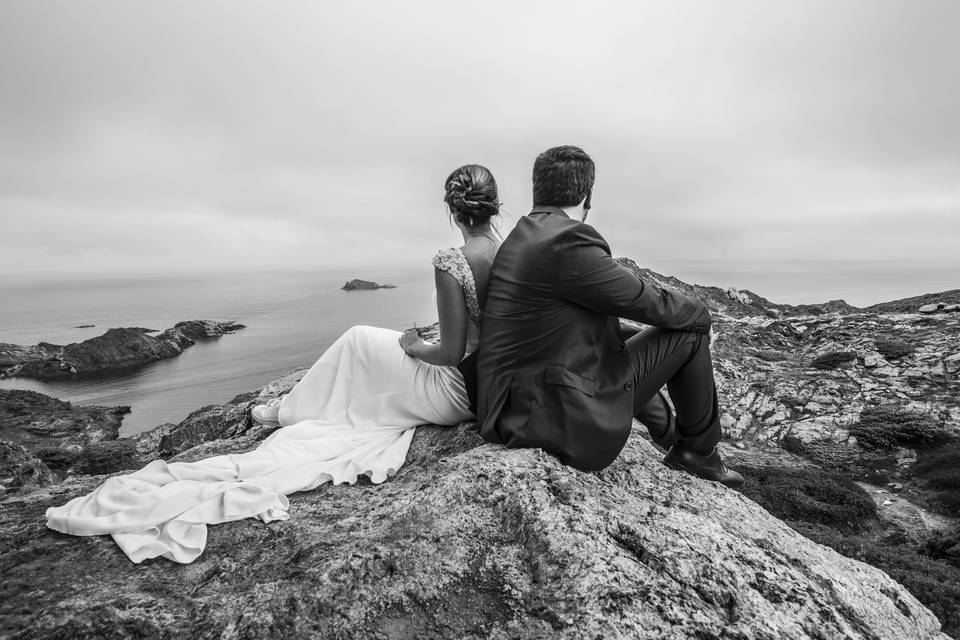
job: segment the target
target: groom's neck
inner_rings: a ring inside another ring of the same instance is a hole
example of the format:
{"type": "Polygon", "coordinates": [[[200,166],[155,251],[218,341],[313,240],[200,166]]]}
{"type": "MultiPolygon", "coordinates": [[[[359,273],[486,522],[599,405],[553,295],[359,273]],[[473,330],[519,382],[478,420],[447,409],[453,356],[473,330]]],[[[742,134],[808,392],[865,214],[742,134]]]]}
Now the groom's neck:
{"type": "Polygon", "coordinates": [[[575,220],[584,221],[585,219],[585,211],[582,206],[576,205],[577,206],[564,207],[560,207],[568,217],[575,220]]]}

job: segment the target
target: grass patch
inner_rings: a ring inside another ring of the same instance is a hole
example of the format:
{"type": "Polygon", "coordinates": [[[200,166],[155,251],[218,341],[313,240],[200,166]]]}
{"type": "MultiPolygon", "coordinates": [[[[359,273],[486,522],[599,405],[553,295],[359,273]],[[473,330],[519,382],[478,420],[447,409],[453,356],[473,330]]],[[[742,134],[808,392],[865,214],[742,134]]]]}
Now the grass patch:
{"type": "Polygon", "coordinates": [[[891,481],[896,470],[897,457],[891,452],[883,450],[868,450],[850,444],[829,442],[817,442],[804,445],[801,453],[821,467],[840,473],[849,478],[873,484],[885,484],[891,481]]]}
{"type": "Polygon", "coordinates": [[[760,467],[742,466],[737,468],[748,480],[741,491],[791,527],[809,539],[832,548],[841,554],[879,568],[905,587],[908,591],[940,619],[944,633],[960,639],[960,546],[960,531],[933,536],[920,545],[913,544],[904,536],[896,535],[880,540],[864,534],[876,516],[876,507],[871,497],[848,478],[819,468],[787,469],[770,466],[760,467]]]}
{"type": "Polygon", "coordinates": [[[928,538],[920,548],[920,552],[925,555],[932,558],[945,561],[957,568],[960,569],[960,527],[956,527],[951,531],[937,532],[928,538]]]}
{"type": "Polygon", "coordinates": [[[960,442],[955,441],[936,449],[927,450],[918,454],[918,459],[910,469],[911,475],[927,482],[929,488],[935,491],[934,500],[944,513],[951,516],[960,517],[960,442]]]}
{"type": "Polygon", "coordinates": [[[820,469],[790,469],[768,466],[760,467],[742,466],[737,469],[748,479],[741,491],[778,518],[788,521],[799,521],[826,525],[843,532],[852,533],[864,531],[876,517],[876,507],[871,497],[851,480],[838,474],[820,469]]]}
{"type": "Polygon", "coordinates": [[[856,352],[845,351],[840,352],[833,352],[827,353],[816,358],[811,362],[811,366],[815,368],[825,370],[834,369],[847,362],[855,360],[857,356],[856,352]]]}
{"type": "Polygon", "coordinates": [[[812,540],[830,547],[845,556],[864,562],[880,569],[902,585],[937,616],[941,623],[943,632],[954,638],[960,638],[960,609],[957,605],[960,600],[960,568],[927,555],[924,546],[917,547],[907,544],[901,544],[900,540],[880,541],[855,535],[845,535],[827,526],[798,523],[789,523],[791,527],[812,540]]]}
{"type": "Polygon", "coordinates": [[[799,438],[791,434],[788,434],[781,439],[780,444],[781,448],[789,452],[797,454],[802,454],[806,452],[806,447],[803,441],[799,438]]]}
{"type": "Polygon", "coordinates": [[[914,352],[915,348],[913,345],[901,339],[895,338],[876,338],[874,341],[875,348],[885,359],[890,360],[901,358],[914,352]]]}
{"type": "Polygon", "coordinates": [[[950,435],[942,429],[932,415],[906,410],[896,406],[880,406],[864,408],[857,423],[850,428],[850,433],[856,437],[859,444],[868,449],[892,450],[898,447],[927,448],[943,443],[949,439],[950,435]]]}

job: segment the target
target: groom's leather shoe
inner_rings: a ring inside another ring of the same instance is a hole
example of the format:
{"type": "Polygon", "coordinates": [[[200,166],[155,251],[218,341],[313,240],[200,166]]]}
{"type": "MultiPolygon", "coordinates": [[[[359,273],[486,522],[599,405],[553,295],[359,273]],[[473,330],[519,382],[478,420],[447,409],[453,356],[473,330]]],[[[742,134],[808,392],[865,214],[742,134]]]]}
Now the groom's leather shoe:
{"type": "Polygon", "coordinates": [[[701,478],[718,482],[732,488],[737,488],[743,485],[745,481],[742,475],[734,471],[727,469],[716,447],[707,455],[699,454],[685,447],[681,441],[672,447],[664,458],[662,463],[671,468],[684,471],[701,478]]]}

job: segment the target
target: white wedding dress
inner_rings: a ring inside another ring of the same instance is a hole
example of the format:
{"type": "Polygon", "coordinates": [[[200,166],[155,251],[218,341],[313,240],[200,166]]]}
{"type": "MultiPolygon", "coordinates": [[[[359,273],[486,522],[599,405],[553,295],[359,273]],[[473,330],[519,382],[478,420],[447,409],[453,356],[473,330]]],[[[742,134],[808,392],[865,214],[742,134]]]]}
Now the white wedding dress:
{"type": "MultiPolygon", "coordinates": [[[[416,426],[426,424],[453,425],[472,419],[463,379],[456,367],[432,365],[406,355],[398,344],[399,331],[356,325],[343,334],[319,359],[281,402],[279,420],[282,426],[250,453],[217,456],[190,463],[169,463],[156,459],[137,472],[110,478],[91,493],[46,511],[47,527],[71,535],[110,535],[134,563],[160,556],[185,564],[200,556],[206,544],[206,526],[255,516],[265,522],[289,518],[288,494],[310,490],[326,482],[352,483],[365,474],[375,483],[383,482],[403,465],[416,426]]],[[[467,354],[476,348],[480,311],[472,272],[459,248],[439,251],[432,264],[456,277],[463,290],[468,312],[467,354]]]]}

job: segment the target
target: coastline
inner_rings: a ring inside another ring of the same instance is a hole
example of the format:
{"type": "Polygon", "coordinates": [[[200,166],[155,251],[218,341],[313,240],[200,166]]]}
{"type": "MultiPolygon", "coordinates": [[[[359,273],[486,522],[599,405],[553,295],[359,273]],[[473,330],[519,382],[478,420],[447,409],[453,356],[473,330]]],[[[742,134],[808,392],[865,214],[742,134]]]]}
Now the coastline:
{"type": "Polygon", "coordinates": [[[193,409],[207,404],[227,402],[241,390],[257,388],[296,368],[313,362],[351,324],[371,324],[399,330],[409,326],[429,324],[436,318],[432,300],[433,276],[429,261],[423,267],[397,271],[380,280],[396,284],[398,288],[364,292],[341,292],[345,279],[361,273],[379,277],[379,271],[269,273],[208,278],[199,275],[186,282],[176,278],[142,284],[133,279],[90,290],[78,287],[45,290],[18,300],[19,308],[0,309],[0,341],[21,344],[80,342],[103,333],[106,328],[121,326],[166,328],[185,318],[238,318],[248,327],[225,339],[198,343],[175,358],[157,361],[119,376],[92,376],[79,380],[34,381],[26,379],[0,379],[0,388],[32,390],[79,404],[132,406],[132,411],[123,422],[122,435],[131,435],[167,423],[181,422],[193,409]],[[96,328],[72,329],[74,325],[95,323],[96,328]]]}
{"type": "MultiPolygon", "coordinates": [[[[299,531],[327,527],[347,512],[364,522],[387,521],[402,531],[405,522],[428,520],[422,532],[435,531],[448,516],[456,549],[487,564],[502,556],[491,535],[523,548],[544,513],[551,514],[545,544],[572,549],[580,565],[611,567],[590,580],[637,582],[619,567],[656,564],[640,583],[655,586],[669,566],[691,579],[687,588],[719,590],[739,604],[737,623],[752,629],[761,619],[743,611],[764,611],[763,622],[786,630],[808,619],[808,605],[879,634],[903,634],[907,623],[914,637],[938,638],[936,621],[919,602],[933,610],[950,633],[960,636],[960,621],[950,611],[960,591],[960,568],[934,550],[960,543],[960,513],[923,467],[926,461],[960,452],[960,310],[899,308],[931,302],[925,297],[860,310],[839,301],[817,305],[777,305],[749,291],[692,285],[621,260],[622,265],[662,287],[706,300],[718,331],[713,353],[726,440],[721,445],[728,463],[749,478],[742,495],[663,468],[638,424],[615,465],[595,475],[570,470],[540,451],[506,449],[481,442],[469,428],[420,427],[403,469],[385,484],[321,489],[295,496],[297,514],[291,523],[273,523],[263,531],[283,531],[289,545],[283,553],[308,557],[325,571],[344,571],[349,584],[365,584],[366,574],[338,563],[341,552],[379,562],[365,550],[338,537],[322,558],[311,554],[315,534],[300,538],[299,531]],[[797,589],[789,611],[763,595],[785,580],[797,589]],[[684,554],[708,541],[725,545],[707,556],[684,554]],[[759,585],[749,581],[757,565],[779,579],[759,585]],[[483,514],[473,528],[462,529],[466,513],[483,514]],[[796,575],[784,563],[785,553],[802,570],[796,575]],[[378,510],[383,500],[390,502],[390,514],[378,510]],[[548,502],[526,503],[542,493],[548,502]],[[888,606],[892,592],[902,607],[888,606]],[[850,576],[856,576],[856,596],[850,589],[850,576]],[[816,585],[830,584],[830,596],[816,585]]],[[[151,460],[184,461],[251,450],[274,429],[252,424],[249,407],[289,391],[305,370],[299,369],[225,402],[196,409],[185,419],[127,438],[88,438],[80,428],[68,446],[26,444],[5,445],[0,451],[23,476],[2,498],[7,520],[0,516],[0,537],[36,556],[55,541],[54,555],[92,546],[115,567],[106,583],[115,588],[138,575],[106,540],[53,537],[39,525],[42,509],[91,490],[106,477],[140,467],[151,460]]],[[[453,580],[468,594],[483,588],[485,578],[466,560],[443,564],[448,555],[432,538],[419,548],[428,565],[395,565],[403,584],[453,580]]],[[[620,633],[623,619],[659,619],[647,595],[622,604],[612,628],[594,617],[608,607],[585,593],[572,610],[555,598],[550,603],[577,633],[620,633]]],[[[202,568],[226,562],[242,547],[246,562],[275,562],[253,525],[246,521],[215,526],[210,535],[225,536],[226,546],[212,545],[197,563],[202,568]]],[[[521,593],[509,613],[470,600],[484,620],[512,620],[519,625],[540,619],[525,582],[511,578],[530,569],[509,559],[496,579],[521,593]]],[[[680,594],[669,603],[678,618],[662,622],[665,631],[724,610],[680,594]]],[[[405,602],[455,638],[464,629],[437,620],[429,594],[410,585],[405,602]]],[[[407,537],[375,537],[364,542],[397,558],[405,557],[407,537]]],[[[337,615],[326,622],[349,638],[358,630],[337,615]]],[[[564,591],[581,589],[574,575],[560,572],[556,578],[564,591]]],[[[538,544],[534,556],[561,567],[564,560],[538,544]]],[[[280,583],[284,597],[296,597],[303,579],[280,583]]],[[[309,588],[336,603],[341,596],[308,579],[309,588]]],[[[213,612],[183,628],[189,633],[218,619],[213,612]]],[[[76,607],[68,619],[85,621],[92,608],[76,607]]],[[[48,585],[51,604],[65,596],[57,585],[48,585]]],[[[228,610],[227,593],[215,590],[210,596],[228,610]]],[[[255,596],[246,605],[260,611],[271,605],[255,596]]],[[[169,613],[179,606],[162,598],[154,604],[169,613]]],[[[376,606],[363,615],[383,621],[376,606]]],[[[83,561],[77,571],[98,570],[83,561]]],[[[105,592],[90,604],[115,597],[105,592]]],[[[154,563],[146,571],[168,571],[154,563]]],[[[139,624],[155,624],[148,615],[139,624]]]]}

